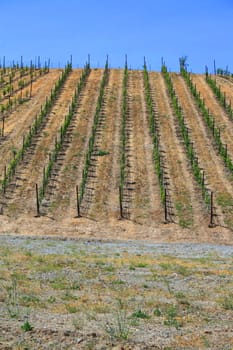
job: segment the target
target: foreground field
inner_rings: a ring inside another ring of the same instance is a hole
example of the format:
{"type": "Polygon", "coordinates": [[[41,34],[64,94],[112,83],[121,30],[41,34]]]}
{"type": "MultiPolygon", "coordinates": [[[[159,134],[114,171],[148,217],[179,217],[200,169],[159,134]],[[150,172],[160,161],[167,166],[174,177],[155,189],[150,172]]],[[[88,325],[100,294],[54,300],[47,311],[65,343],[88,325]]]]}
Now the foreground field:
{"type": "Polygon", "coordinates": [[[13,236],[1,236],[0,241],[0,349],[29,349],[149,349],[213,349],[229,350],[233,348],[232,320],[233,316],[233,273],[232,269],[233,259],[233,248],[228,246],[188,244],[152,244],[140,241],[120,242],[82,241],[45,238],[25,238],[13,236]]]}

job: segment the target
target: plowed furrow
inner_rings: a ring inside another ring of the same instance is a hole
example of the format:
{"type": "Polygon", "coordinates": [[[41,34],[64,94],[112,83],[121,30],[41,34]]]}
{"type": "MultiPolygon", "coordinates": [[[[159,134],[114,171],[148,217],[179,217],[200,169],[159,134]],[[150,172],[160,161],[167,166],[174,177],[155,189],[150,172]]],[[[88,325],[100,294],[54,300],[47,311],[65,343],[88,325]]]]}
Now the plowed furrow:
{"type": "Polygon", "coordinates": [[[119,180],[119,162],[120,140],[119,136],[120,132],[121,106],[121,100],[123,72],[119,70],[110,70],[109,79],[105,94],[102,123],[104,123],[100,126],[101,131],[97,136],[96,148],[95,153],[97,155],[96,160],[96,177],[94,183],[94,193],[89,214],[97,219],[108,219],[119,216],[119,196],[118,192],[119,180]]]}
{"type": "Polygon", "coordinates": [[[50,92],[58,78],[60,74],[60,70],[51,70],[50,73],[41,78],[34,83],[33,86],[32,98],[26,103],[19,106],[5,121],[5,126],[4,139],[0,138],[1,161],[0,166],[0,174],[4,173],[3,172],[3,167],[9,162],[12,157],[12,151],[21,147],[23,141],[23,137],[28,131],[30,126],[33,122],[37,114],[39,114],[41,106],[45,101],[50,92]]]}
{"type": "Polygon", "coordinates": [[[233,109],[233,81],[219,76],[216,76],[216,79],[217,85],[221,87],[221,91],[226,94],[226,101],[229,105],[231,103],[233,109]]]}
{"type": "MultiPolygon", "coordinates": [[[[86,183],[85,187],[84,196],[81,205],[81,210],[84,216],[91,218],[94,218],[95,216],[92,209],[94,204],[96,206],[95,199],[96,193],[96,189],[101,185],[97,183],[100,181],[102,182],[102,179],[98,179],[98,172],[99,168],[100,156],[105,156],[107,151],[102,149],[101,147],[104,136],[104,130],[106,127],[106,101],[108,97],[109,91],[109,76],[110,72],[108,69],[107,74],[107,79],[104,87],[103,96],[100,103],[100,110],[98,114],[98,121],[96,125],[96,129],[95,134],[93,151],[90,158],[90,164],[88,168],[88,174],[86,183]]],[[[97,209],[100,209],[101,204],[99,204],[97,209]]]]}
{"type": "MultiPolygon", "coordinates": [[[[11,86],[12,89],[10,98],[13,102],[15,98],[20,97],[24,98],[28,96],[29,96],[31,79],[29,71],[27,74],[22,77],[18,77],[18,79],[13,80],[11,86]],[[20,85],[20,81],[24,83],[24,85],[21,89],[20,85]]],[[[4,89],[2,89],[2,92],[0,89],[0,102],[1,104],[5,104],[5,102],[9,101],[9,93],[3,94],[4,89]]],[[[44,74],[40,75],[39,72],[34,72],[34,76],[32,82],[32,86],[33,86],[35,82],[39,79],[44,76],[44,74]]],[[[6,86],[10,86],[9,80],[6,85],[6,86]]]]}
{"type": "Polygon", "coordinates": [[[233,160],[233,124],[230,120],[223,108],[218,101],[214,94],[212,90],[207,83],[204,76],[198,75],[192,75],[193,81],[201,95],[205,100],[206,107],[209,109],[210,113],[214,116],[216,124],[221,130],[221,138],[223,143],[227,144],[227,148],[228,152],[233,160]]]}
{"type": "Polygon", "coordinates": [[[131,97],[129,93],[129,75],[128,68],[125,67],[124,73],[124,77],[122,87],[122,102],[121,125],[121,132],[120,136],[121,140],[121,149],[120,162],[119,166],[121,170],[121,174],[122,188],[119,190],[122,191],[119,195],[119,200],[121,197],[121,211],[120,216],[129,219],[132,214],[132,195],[133,185],[135,184],[135,180],[133,176],[131,162],[133,156],[132,133],[132,114],[130,114],[130,109],[131,97]],[[123,107],[125,110],[124,112],[123,107]]]}
{"type": "MultiPolygon", "coordinates": [[[[12,78],[11,76],[12,81],[12,83],[14,83],[22,78],[19,70],[15,70],[14,73],[13,72],[14,71],[3,73],[2,69],[0,69],[0,73],[1,77],[0,82],[0,92],[2,96],[2,90],[9,84],[10,78],[10,74],[12,77],[12,73],[14,74],[14,77],[12,78]]],[[[26,75],[28,74],[27,72],[26,75]]]]}
{"type": "Polygon", "coordinates": [[[201,166],[205,171],[206,181],[212,191],[214,191],[215,205],[217,208],[217,213],[221,215],[219,218],[220,223],[223,224],[223,218],[227,224],[231,226],[233,223],[232,219],[233,209],[232,205],[233,203],[232,197],[233,193],[233,188],[232,184],[229,180],[224,168],[224,165],[221,159],[217,156],[211,138],[204,125],[203,119],[199,113],[188,89],[182,77],[176,74],[171,74],[172,79],[176,93],[185,116],[186,122],[190,130],[191,138],[194,143],[194,147],[201,166]]]}
{"type": "Polygon", "coordinates": [[[64,154],[60,155],[58,159],[58,163],[54,170],[50,183],[50,189],[46,197],[49,207],[50,213],[55,217],[73,217],[77,214],[76,199],[76,186],[81,182],[82,174],[82,170],[84,165],[84,161],[93,122],[101,79],[103,74],[103,70],[91,70],[91,72],[86,83],[85,88],[82,92],[78,104],[77,114],[72,123],[72,128],[70,136],[70,142],[64,154]]]}
{"type": "Polygon", "coordinates": [[[34,143],[17,170],[16,177],[16,183],[12,183],[7,191],[8,205],[7,205],[9,214],[24,212],[29,213],[34,209],[35,195],[35,183],[41,184],[43,169],[47,163],[49,154],[53,148],[56,136],[57,136],[65,116],[68,112],[69,105],[71,101],[74,90],[79,80],[81,73],[80,69],[75,71],[71,72],[51,112],[48,117],[46,125],[42,132],[37,137],[34,143]]]}
{"type": "Polygon", "coordinates": [[[129,119],[131,122],[131,128],[129,132],[130,147],[128,157],[130,169],[130,181],[129,186],[131,187],[132,197],[132,203],[131,218],[136,221],[142,223],[162,222],[162,210],[160,200],[159,187],[157,178],[155,174],[152,156],[153,145],[150,135],[145,103],[145,99],[143,91],[143,71],[129,71],[128,93],[129,97],[129,119]]]}
{"type": "Polygon", "coordinates": [[[169,175],[169,183],[171,187],[171,196],[174,207],[175,215],[175,221],[184,227],[195,226],[205,222],[206,218],[203,212],[201,202],[201,194],[196,194],[196,185],[191,175],[189,166],[180,137],[178,137],[178,122],[170,106],[168,95],[167,95],[165,83],[160,73],[150,73],[151,90],[154,101],[157,108],[162,146],[165,152],[167,171],[169,175]]]}

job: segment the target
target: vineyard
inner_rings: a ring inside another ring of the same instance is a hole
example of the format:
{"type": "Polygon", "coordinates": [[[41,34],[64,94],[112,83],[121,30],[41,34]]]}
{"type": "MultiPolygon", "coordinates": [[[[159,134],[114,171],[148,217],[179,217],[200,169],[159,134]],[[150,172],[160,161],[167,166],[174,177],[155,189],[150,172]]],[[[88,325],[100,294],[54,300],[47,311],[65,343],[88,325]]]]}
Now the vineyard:
{"type": "Polygon", "coordinates": [[[13,228],[20,232],[20,227],[48,227],[48,232],[60,233],[59,229],[76,232],[80,226],[85,233],[85,225],[90,230],[119,228],[112,237],[128,229],[139,238],[157,238],[160,231],[164,239],[175,239],[194,239],[217,240],[224,236],[226,242],[232,243],[233,221],[233,105],[233,78],[220,74],[211,75],[207,69],[205,74],[190,74],[183,64],[179,73],[170,73],[163,61],[160,72],[148,71],[145,59],[142,70],[130,70],[126,57],[124,69],[109,69],[108,57],[103,69],[92,68],[89,62],[81,69],[73,69],[70,61],[64,69],[50,69],[49,64],[24,66],[22,62],[12,67],[1,66],[0,71],[0,207],[2,232],[9,232],[13,228]],[[147,236],[140,236],[139,232],[147,232],[147,236]]]}

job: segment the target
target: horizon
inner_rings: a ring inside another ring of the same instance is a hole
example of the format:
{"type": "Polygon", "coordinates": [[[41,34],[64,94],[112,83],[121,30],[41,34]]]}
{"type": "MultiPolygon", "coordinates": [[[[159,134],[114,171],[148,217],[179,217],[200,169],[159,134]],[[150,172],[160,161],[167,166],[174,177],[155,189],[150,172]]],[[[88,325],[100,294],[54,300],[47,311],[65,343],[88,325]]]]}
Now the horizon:
{"type": "MultiPolygon", "coordinates": [[[[41,56],[37,56],[32,59],[24,60],[24,57],[22,56],[18,59],[8,59],[4,56],[0,58],[0,68],[4,67],[7,68],[11,68],[18,65],[19,67],[23,65],[24,67],[28,67],[32,64],[36,67],[42,66],[43,67],[47,65],[51,69],[60,69],[65,68],[66,64],[72,62],[72,69],[82,69],[89,60],[90,62],[90,67],[93,69],[103,69],[108,56],[109,68],[112,69],[124,69],[124,64],[121,66],[111,66],[111,58],[107,54],[105,61],[101,62],[101,65],[98,61],[97,65],[93,65],[91,59],[90,55],[88,53],[86,61],[81,64],[73,61],[73,55],[71,54],[69,58],[64,62],[58,61],[57,64],[50,58],[46,58],[48,59],[43,61],[43,58],[41,56]]],[[[141,67],[132,67],[128,60],[128,68],[131,70],[143,70],[144,59],[146,62],[148,71],[160,72],[162,65],[162,60],[166,66],[167,64],[163,57],[161,57],[161,65],[160,69],[152,69],[150,63],[149,65],[145,56],[142,61],[141,67]]],[[[221,69],[229,73],[231,73],[227,64],[226,67],[217,67],[214,59],[213,61],[212,67],[206,66],[210,74],[214,74],[215,70],[221,69]]],[[[186,69],[190,72],[196,74],[202,74],[206,73],[204,68],[202,72],[196,72],[191,69],[186,69]]],[[[181,69],[171,70],[168,66],[168,71],[173,72],[179,72],[181,69]]],[[[187,66],[189,66],[188,61],[188,56],[187,59],[187,66]]]]}

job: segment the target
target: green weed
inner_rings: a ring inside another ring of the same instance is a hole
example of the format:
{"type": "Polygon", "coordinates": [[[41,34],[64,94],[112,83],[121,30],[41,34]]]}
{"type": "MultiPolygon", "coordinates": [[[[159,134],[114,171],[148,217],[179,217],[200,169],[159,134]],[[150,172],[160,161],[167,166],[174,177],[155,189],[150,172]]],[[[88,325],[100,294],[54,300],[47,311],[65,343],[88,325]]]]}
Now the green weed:
{"type": "Polygon", "coordinates": [[[14,318],[19,316],[19,304],[18,285],[17,278],[14,276],[13,276],[11,281],[11,285],[10,286],[5,288],[7,292],[6,304],[8,313],[10,316],[10,317],[14,318]]]}
{"type": "Polygon", "coordinates": [[[132,317],[136,318],[145,319],[149,319],[150,317],[147,313],[141,310],[139,310],[135,311],[132,315],[132,317]]]}
{"type": "Polygon", "coordinates": [[[127,317],[125,308],[123,302],[119,299],[117,302],[117,308],[114,313],[113,315],[113,319],[109,322],[106,323],[104,328],[107,334],[109,335],[112,340],[118,339],[119,340],[127,340],[129,336],[130,332],[130,324],[127,317]]]}
{"type": "Polygon", "coordinates": [[[98,150],[100,151],[97,151],[96,155],[98,156],[102,156],[109,155],[109,151],[102,150],[98,150]]]}
{"type": "Polygon", "coordinates": [[[28,332],[33,330],[33,326],[27,321],[25,321],[23,325],[22,324],[21,328],[24,332],[28,332]]]}

